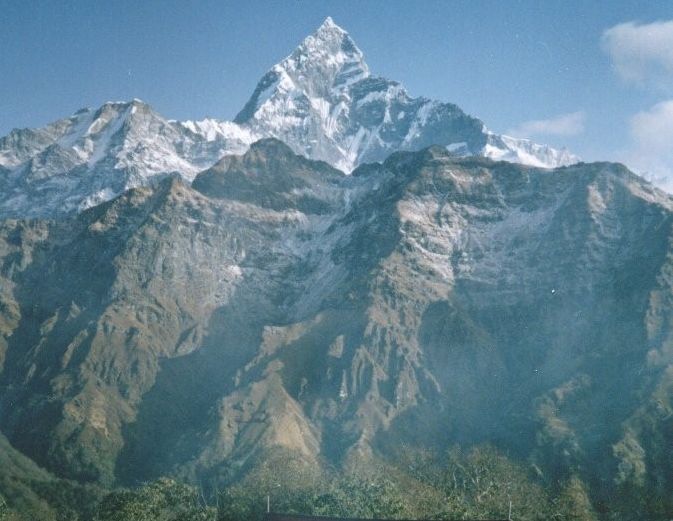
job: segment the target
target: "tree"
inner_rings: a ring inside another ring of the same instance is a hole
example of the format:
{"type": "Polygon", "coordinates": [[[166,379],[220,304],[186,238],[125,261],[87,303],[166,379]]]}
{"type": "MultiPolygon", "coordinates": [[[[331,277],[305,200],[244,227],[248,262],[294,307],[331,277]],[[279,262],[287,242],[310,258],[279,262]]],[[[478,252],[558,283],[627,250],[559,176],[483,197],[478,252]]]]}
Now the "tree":
{"type": "Polygon", "coordinates": [[[335,478],[327,484],[326,490],[313,496],[309,506],[312,514],[341,517],[392,519],[403,517],[408,509],[401,492],[396,484],[390,479],[384,476],[376,475],[365,476],[350,475],[335,478]]]}
{"type": "Polygon", "coordinates": [[[1,494],[0,497],[0,521],[5,521],[9,519],[9,508],[3,496],[1,494]]]}
{"type": "Polygon", "coordinates": [[[589,499],[584,483],[578,477],[574,476],[565,484],[557,501],[558,518],[569,521],[596,521],[597,518],[589,499]]]}
{"type": "Polygon", "coordinates": [[[4,497],[0,493],[0,521],[23,521],[28,518],[26,518],[20,515],[15,511],[9,507],[4,497]]]}
{"type": "Polygon", "coordinates": [[[261,519],[265,511],[266,495],[270,496],[272,510],[279,513],[364,518],[396,518],[409,517],[411,511],[397,482],[381,472],[374,471],[345,473],[336,471],[316,471],[315,464],[308,468],[300,462],[274,459],[272,464],[268,462],[256,469],[244,481],[223,490],[219,498],[219,520],[224,521],[235,521],[261,519]]]}
{"type": "Polygon", "coordinates": [[[129,490],[114,492],[105,497],[99,506],[95,521],[215,521],[217,514],[216,509],[201,504],[196,490],[192,487],[178,483],[170,479],[164,478],[133,491],[129,490]]]}

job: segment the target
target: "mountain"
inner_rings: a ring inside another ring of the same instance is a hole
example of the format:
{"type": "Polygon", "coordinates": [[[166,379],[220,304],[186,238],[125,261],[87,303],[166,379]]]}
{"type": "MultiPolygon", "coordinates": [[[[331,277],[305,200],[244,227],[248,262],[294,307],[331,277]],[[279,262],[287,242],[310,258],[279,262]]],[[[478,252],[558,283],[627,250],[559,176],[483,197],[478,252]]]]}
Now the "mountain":
{"type": "Polygon", "coordinates": [[[233,122],[212,120],[178,122],[165,119],[142,101],[107,103],[97,110],[85,109],[40,129],[14,130],[0,140],[0,217],[57,217],[75,213],[109,200],[130,188],[149,185],[167,176],[179,176],[190,182],[198,172],[211,166],[224,156],[244,152],[251,143],[261,138],[274,137],[284,141],[296,152],[309,158],[322,160],[348,173],[361,163],[382,161],[394,151],[419,149],[435,144],[444,145],[457,155],[477,155],[545,167],[555,167],[576,162],[577,158],[568,152],[489,132],[479,120],[465,114],[455,105],[410,96],[399,83],[370,75],[362,54],[345,31],[328,18],[313,35],[306,38],[293,53],[263,76],[249,101],[233,122]]]}
{"type": "Polygon", "coordinates": [[[108,200],[132,187],[143,186],[169,175],[175,175],[190,180],[200,171],[210,166],[221,157],[223,151],[240,152],[245,150],[251,139],[244,131],[232,124],[183,124],[166,120],[140,100],[130,102],[107,103],[97,110],[84,109],[67,118],[37,130],[15,130],[0,140],[0,168],[4,169],[1,181],[0,214],[4,217],[35,216],[56,216],[80,211],[108,200]]]}
{"type": "Polygon", "coordinates": [[[308,37],[285,59],[273,67],[259,82],[252,96],[234,121],[250,129],[258,136],[273,136],[287,143],[296,152],[311,158],[324,160],[348,173],[361,163],[382,161],[394,151],[417,150],[435,144],[447,146],[452,151],[461,155],[477,155],[544,167],[562,166],[577,162],[577,158],[565,150],[558,151],[546,146],[489,132],[481,121],[466,114],[455,105],[422,98],[412,98],[400,83],[371,75],[363,54],[344,30],[327,18],[314,34],[308,37]]]}
{"type": "Polygon", "coordinates": [[[671,455],[666,446],[673,428],[671,322],[673,200],[618,164],[595,163],[549,170],[480,158],[458,158],[442,147],[393,154],[383,163],[361,165],[348,177],[327,163],[306,159],[275,139],[255,142],[243,156],[225,157],[188,184],[173,176],[62,220],[7,220],[0,227],[0,395],[1,429],[13,447],[57,476],[108,485],[137,482],[168,474],[191,480],[228,479],[256,457],[281,449],[316,466],[392,455],[395,447],[490,444],[535,468],[539,478],[551,484],[573,475],[590,485],[593,501],[607,503],[622,490],[641,490],[663,499],[673,484],[671,455]]]}

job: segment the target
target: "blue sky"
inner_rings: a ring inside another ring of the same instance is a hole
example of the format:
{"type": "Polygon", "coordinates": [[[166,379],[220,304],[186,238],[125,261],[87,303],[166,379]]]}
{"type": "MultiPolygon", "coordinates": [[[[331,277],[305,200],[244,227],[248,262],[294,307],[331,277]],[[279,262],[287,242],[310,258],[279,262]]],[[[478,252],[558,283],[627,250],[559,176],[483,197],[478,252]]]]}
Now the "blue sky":
{"type": "Polygon", "coordinates": [[[587,159],[623,160],[638,169],[662,176],[673,166],[673,152],[668,152],[667,139],[673,144],[673,22],[673,2],[523,0],[518,2],[432,1],[263,1],[57,1],[3,0],[0,5],[0,136],[14,127],[36,127],[69,114],[84,106],[97,106],[106,101],[142,98],[166,117],[178,119],[232,118],[246,101],[263,72],[286,55],[328,15],[348,31],[364,53],[372,73],[401,81],[411,93],[455,103],[496,131],[527,135],[538,141],[567,147],[587,159]]]}

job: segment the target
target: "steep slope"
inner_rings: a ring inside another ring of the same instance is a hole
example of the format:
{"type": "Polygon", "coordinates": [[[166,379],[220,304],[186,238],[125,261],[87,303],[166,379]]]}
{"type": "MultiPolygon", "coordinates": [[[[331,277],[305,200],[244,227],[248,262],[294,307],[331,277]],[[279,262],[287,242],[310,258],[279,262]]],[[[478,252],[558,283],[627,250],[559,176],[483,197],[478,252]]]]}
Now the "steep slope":
{"type": "Polygon", "coordinates": [[[108,200],[128,189],[137,186],[145,186],[167,175],[177,175],[190,180],[200,171],[216,162],[225,151],[238,152],[245,150],[250,141],[246,133],[234,126],[221,124],[205,138],[203,129],[166,120],[141,101],[135,100],[128,103],[107,103],[97,110],[83,109],[70,117],[38,130],[16,130],[0,140],[0,165],[6,169],[2,179],[2,193],[0,197],[0,215],[25,217],[62,215],[82,210],[108,200]]]}
{"type": "Polygon", "coordinates": [[[482,122],[466,114],[455,105],[422,98],[412,98],[398,82],[372,76],[361,52],[346,32],[328,17],[314,34],[309,36],[285,59],[273,67],[260,81],[252,96],[234,121],[249,128],[258,136],[273,136],[287,143],[297,152],[311,158],[324,160],[348,173],[361,163],[384,160],[391,152],[402,150],[417,150],[435,144],[448,146],[453,152],[462,155],[480,155],[543,167],[554,167],[574,163],[578,159],[566,151],[559,151],[527,141],[496,135],[486,130],[482,122]]]}
{"type": "Polygon", "coordinates": [[[577,475],[590,484],[595,499],[610,498],[619,487],[643,487],[662,495],[672,485],[667,447],[672,427],[671,247],[673,201],[618,164],[583,164],[551,171],[476,158],[457,159],[442,147],[392,155],[383,165],[364,165],[347,177],[324,163],[305,160],[276,140],[263,140],[241,157],[228,157],[195,178],[193,189],[174,179],[136,190],[64,222],[6,221],[1,230],[3,371],[0,375],[1,430],[18,449],[58,475],[102,482],[134,482],[170,473],[193,479],[230,479],[254,456],[281,449],[313,463],[390,453],[401,444],[445,446],[489,442],[534,466],[545,481],[577,475]]]}
{"type": "MultiPolygon", "coordinates": [[[[260,209],[243,201],[211,201],[172,177],[152,188],[134,189],[117,199],[62,222],[6,221],[3,228],[4,275],[3,294],[2,395],[0,409],[3,415],[2,427],[16,446],[47,466],[77,479],[111,481],[116,457],[123,444],[123,427],[133,419],[143,395],[152,387],[161,357],[183,356],[204,343],[211,314],[233,300],[233,315],[228,319],[251,328],[257,314],[270,321],[281,312],[279,299],[298,291],[295,281],[287,278],[312,227],[327,226],[323,213],[336,203],[326,196],[323,204],[306,192],[299,199],[317,207],[316,216],[295,210],[260,209]],[[249,285],[245,295],[238,295],[238,284],[245,279],[249,285]]],[[[296,163],[307,162],[279,143],[262,143],[245,157],[254,157],[259,147],[270,146],[269,161],[280,149],[296,163]]],[[[312,171],[318,185],[344,175],[321,163],[312,171]]],[[[248,355],[242,345],[231,349],[226,371],[237,371],[248,355]]],[[[247,336],[244,330],[234,336],[239,343],[247,336]]],[[[225,373],[221,377],[223,386],[230,385],[225,373]]]]}
{"type": "Polygon", "coordinates": [[[9,511],[20,512],[23,517],[15,518],[10,514],[6,519],[17,519],[55,521],[63,519],[79,519],[78,515],[90,516],[97,500],[103,495],[104,491],[96,486],[82,486],[75,482],[59,479],[38,466],[28,458],[12,447],[6,438],[0,434],[0,516],[4,513],[1,507],[7,504],[9,511]]]}
{"type": "Polygon", "coordinates": [[[396,150],[417,150],[433,144],[445,145],[458,155],[478,155],[539,166],[551,167],[573,163],[578,159],[567,152],[488,132],[480,121],[463,113],[457,106],[409,96],[399,83],[371,76],[362,54],[345,31],[328,18],[315,33],[305,39],[293,53],[263,76],[249,101],[233,122],[212,120],[178,122],[165,119],[143,102],[107,103],[97,110],[85,109],[40,129],[15,130],[0,140],[0,218],[55,217],[75,213],[109,200],[132,187],[147,186],[168,175],[180,176],[190,182],[199,171],[214,165],[222,156],[243,153],[252,142],[261,138],[274,137],[286,142],[294,151],[312,159],[323,160],[347,173],[363,162],[381,161],[396,150]]]}

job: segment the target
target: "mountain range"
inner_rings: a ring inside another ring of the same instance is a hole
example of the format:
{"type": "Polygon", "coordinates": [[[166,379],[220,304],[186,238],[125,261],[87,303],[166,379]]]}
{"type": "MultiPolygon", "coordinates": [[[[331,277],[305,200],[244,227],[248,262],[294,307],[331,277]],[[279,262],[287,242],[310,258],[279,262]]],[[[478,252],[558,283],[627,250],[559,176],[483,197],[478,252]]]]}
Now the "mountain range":
{"type": "Polygon", "coordinates": [[[609,513],[609,501],[626,490],[646,491],[649,498],[666,498],[673,485],[673,248],[673,199],[617,163],[579,163],[571,154],[493,134],[453,105],[411,98],[399,84],[371,76],[360,52],[345,32],[329,19],[286,59],[268,72],[233,123],[168,121],[141,102],[107,104],[37,130],[14,131],[0,142],[1,183],[0,268],[0,456],[62,479],[105,486],[132,485],[169,474],[188,481],[232,479],[252,461],[278,449],[316,466],[387,457],[403,446],[438,448],[490,444],[529,467],[546,484],[575,478],[586,484],[592,501],[609,513]]]}
{"type": "Polygon", "coordinates": [[[0,141],[0,217],[56,217],[77,212],[113,198],[129,188],[147,185],[167,176],[176,175],[190,182],[198,172],[213,165],[223,156],[243,153],[252,142],[269,137],[278,138],[306,157],[325,161],[347,173],[362,163],[380,161],[396,150],[417,150],[435,144],[444,145],[458,155],[477,155],[545,167],[561,166],[577,162],[577,158],[565,150],[560,151],[528,141],[495,134],[487,130],[482,122],[466,114],[455,105],[410,96],[400,83],[371,75],[362,53],[346,32],[328,18],[313,35],[309,36],[286,58],[263,76],[249,100],[233,122],[212,120],[178,122],[166,119],[140,100],[107,103],[97,109],[83,109],[70,116],[39,129],[15,129],[0,141]]]}

